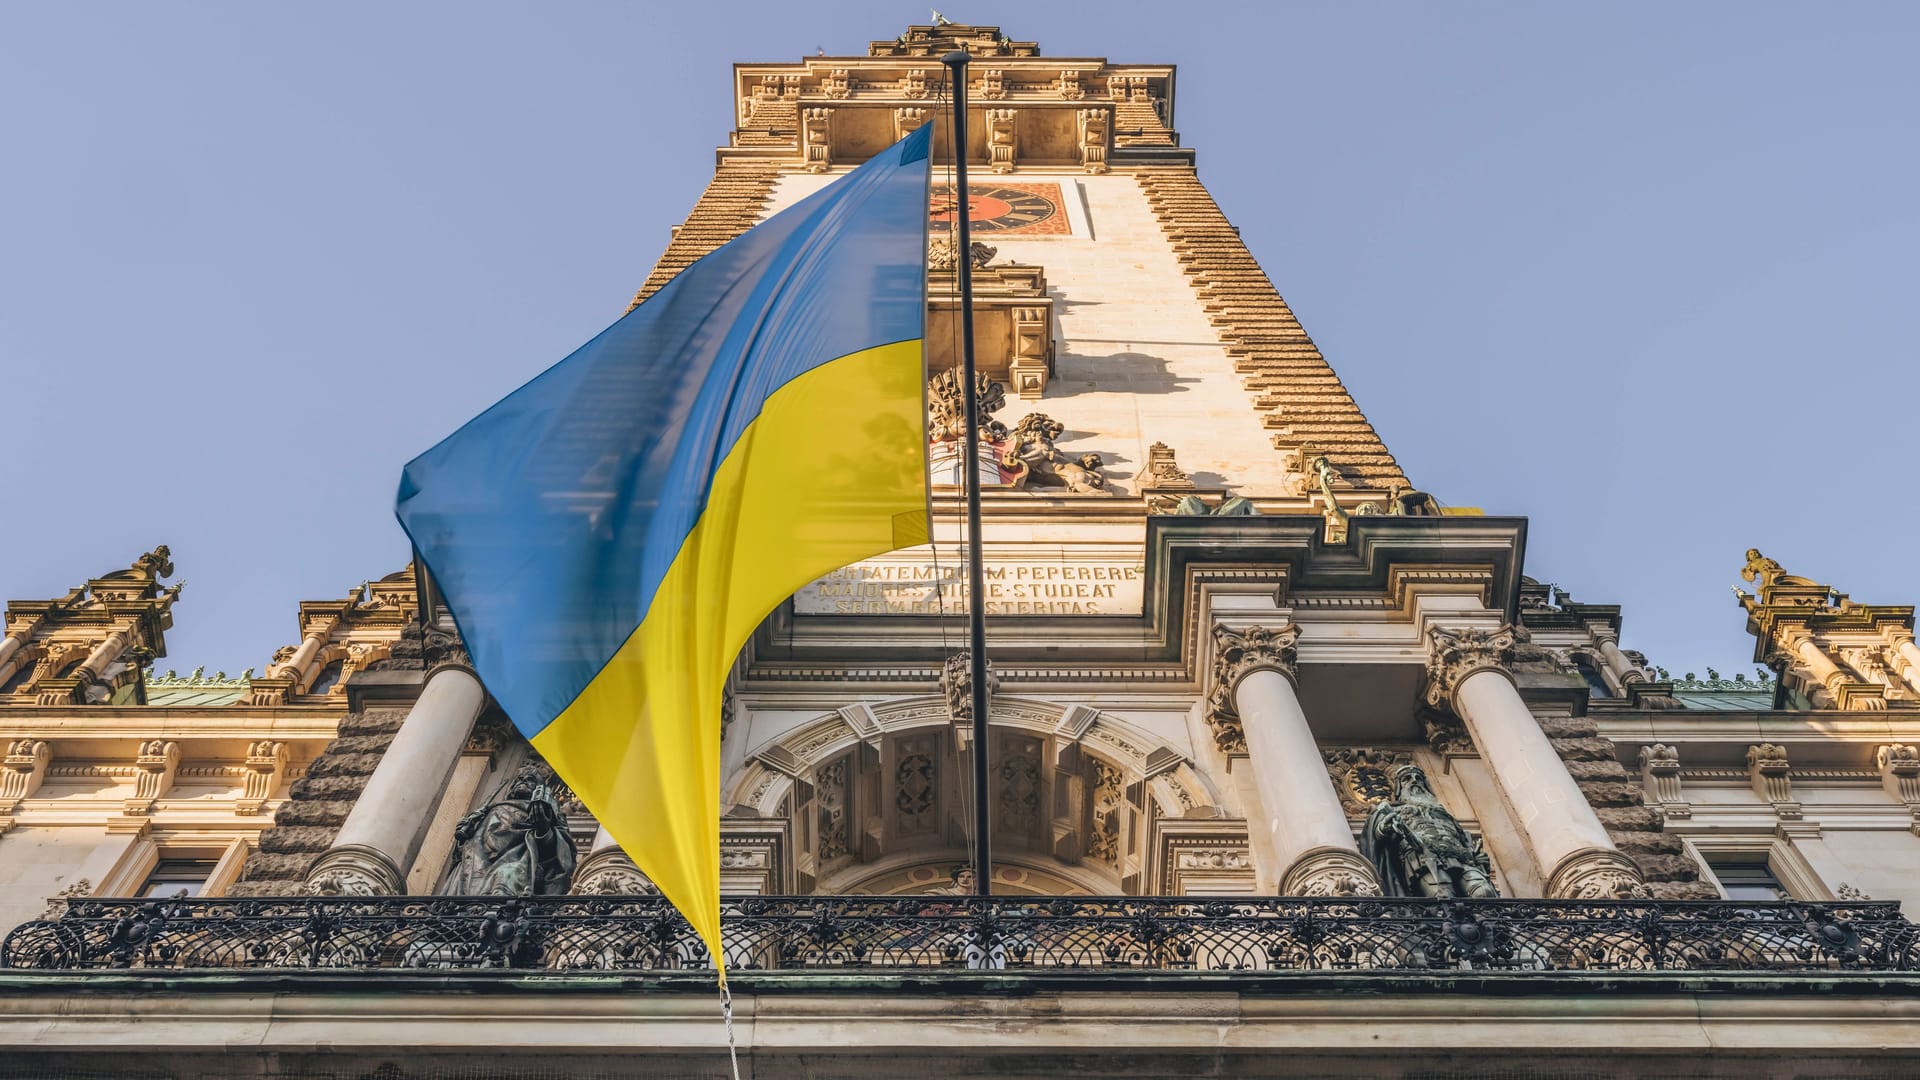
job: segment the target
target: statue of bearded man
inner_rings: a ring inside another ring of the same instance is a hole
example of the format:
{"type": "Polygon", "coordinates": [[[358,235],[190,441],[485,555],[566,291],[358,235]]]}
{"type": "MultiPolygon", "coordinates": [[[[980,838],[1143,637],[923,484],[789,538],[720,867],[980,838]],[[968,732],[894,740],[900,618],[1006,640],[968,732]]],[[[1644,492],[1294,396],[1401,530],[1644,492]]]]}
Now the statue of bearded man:
{"type": "Polygon", "coordinates": [[[1385,896],[1494,898],[1499,895],[1492,881],[1490,863],[1479,841],[1466,832],[1432,792],[1423,770],[1405,763],[1393,769],[1394,797],[1376,804],[1368,818],[1362,835],[1362,851],[1375,867],[1385,896]]]}
{"type": "Polygon", "coordinates": [[[496,895],[526,896],[566,894],[577,862],[577,851],[564,814],[553,794],[550,772],[537,761],[522,765],[499,798],[463,817],[454,830],[459,858],[444,893],[465,896],[496,895]]]}

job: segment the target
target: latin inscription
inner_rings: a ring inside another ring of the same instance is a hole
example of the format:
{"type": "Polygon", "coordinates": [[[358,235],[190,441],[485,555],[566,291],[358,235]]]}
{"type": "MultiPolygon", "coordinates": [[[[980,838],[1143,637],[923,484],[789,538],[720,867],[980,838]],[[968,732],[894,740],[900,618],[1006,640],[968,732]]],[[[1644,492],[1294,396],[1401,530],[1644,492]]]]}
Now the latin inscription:
{"type": "MultiPolygon", "coordinates": [[[[1142,568],[1122,563],[1052,562],[993,563],[985,567],[985,598],[987,614],[1048,616],[1136,614],[1141,610],[1142,568]]],[[[964,561],[939,563],[868,562],[842,568],[804,587],[794,599],[799,614],[866,615],[911,615],[964,614],[969,596],[964,561]]]]}

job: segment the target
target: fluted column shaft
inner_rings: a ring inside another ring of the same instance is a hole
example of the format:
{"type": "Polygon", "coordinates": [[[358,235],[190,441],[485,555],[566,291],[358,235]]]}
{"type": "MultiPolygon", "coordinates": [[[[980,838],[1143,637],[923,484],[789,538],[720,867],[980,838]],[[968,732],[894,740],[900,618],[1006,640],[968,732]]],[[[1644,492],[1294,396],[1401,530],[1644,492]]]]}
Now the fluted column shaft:
{"type": "Polygon", "coordinates": [[[433,671],[331,846],[310,868],[307,878],[309,892],[392,895],[405,892],[406,872],[417,856],[437,804],[487,699],[479,680],[467,668],[449,665],[433,671]]]}
{"type": "Polygon", "coordinates": [[[1496,630],[1432,631],[1428,699],[1435,705],[1449,705],[1463,722],[1523,836],[1552,897],[1596,898],[1645,893],[1636,866],[1616,849],[1602,823],[1520,695],[1506,667],[1516,640],[1512,628],[1496,630]]]}
{"type": "Polygon", "coordinates": [[[1295,689],[1294,661],[1298,630],[1290,626],[1272,630],[1256,627],[1237,631],[1222,627],[1215,630],[1216,700],[1224,696],[1239,724],[1265,816],[1263,824],[1276,858],[1276,878],[1282,895],[1380,894],[1372,867],[1360,854],[1295,689]]]}

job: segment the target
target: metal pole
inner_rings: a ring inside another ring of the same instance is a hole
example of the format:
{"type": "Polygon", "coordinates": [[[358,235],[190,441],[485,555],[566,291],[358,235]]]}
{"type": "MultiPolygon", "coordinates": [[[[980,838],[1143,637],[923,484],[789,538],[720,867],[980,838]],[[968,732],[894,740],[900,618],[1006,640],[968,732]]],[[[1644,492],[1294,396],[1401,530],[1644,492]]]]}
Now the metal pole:
{"type": "Polygon", "coordinates": [[[984,605],[984,579],[979,467],[979,433],[970,248],[970,226],[967,172],[967,67],[970,55],[962,49],[941,57],[951,74],[953,121],[951,136],[955,166],[955,207],[954,258],[961,296],[962,376],[964,391],[964,459],[968,548],[969,593],[968,598],[973,783],[975,796],[974,869],[976,896],[991,896],[991,865],[988,783],[988,692],[984,605]]]}

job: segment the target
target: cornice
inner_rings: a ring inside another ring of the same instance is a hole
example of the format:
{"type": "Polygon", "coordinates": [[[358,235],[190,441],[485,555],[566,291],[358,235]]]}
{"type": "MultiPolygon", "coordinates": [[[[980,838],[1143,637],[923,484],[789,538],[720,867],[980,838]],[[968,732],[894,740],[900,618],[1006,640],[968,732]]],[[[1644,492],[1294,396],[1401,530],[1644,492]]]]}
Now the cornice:
{"type": "MultiPolygon", "coordinates": [[[[1465,591],[1483,608],[1509,611],[1517,596],[1525,532],[1525,519],[1477,517],[1356,517],[1346,545],[1326,545],[1319,514],[1233,518],[1155,516],[1144,519],[1143,608],[1138,615],[995,617],[990,628],[997,674],[1008,683],[1082,685],[1119,681],[1196,686],[1211,591],[1263,597],[1262,605],[1277,611],[1302,593],[1303,605],[1317,611],[1349,610],[1376,619],[1410,613],[1415,595],[1436,589],[1465,591]]],[[[744,678],[752,688],[831,681],[879,686],[931,686],[956,633],[954,612],[944,630],[938,615],[801,615],[787,602],[763,623],[752,641],[744,678]]]]}

